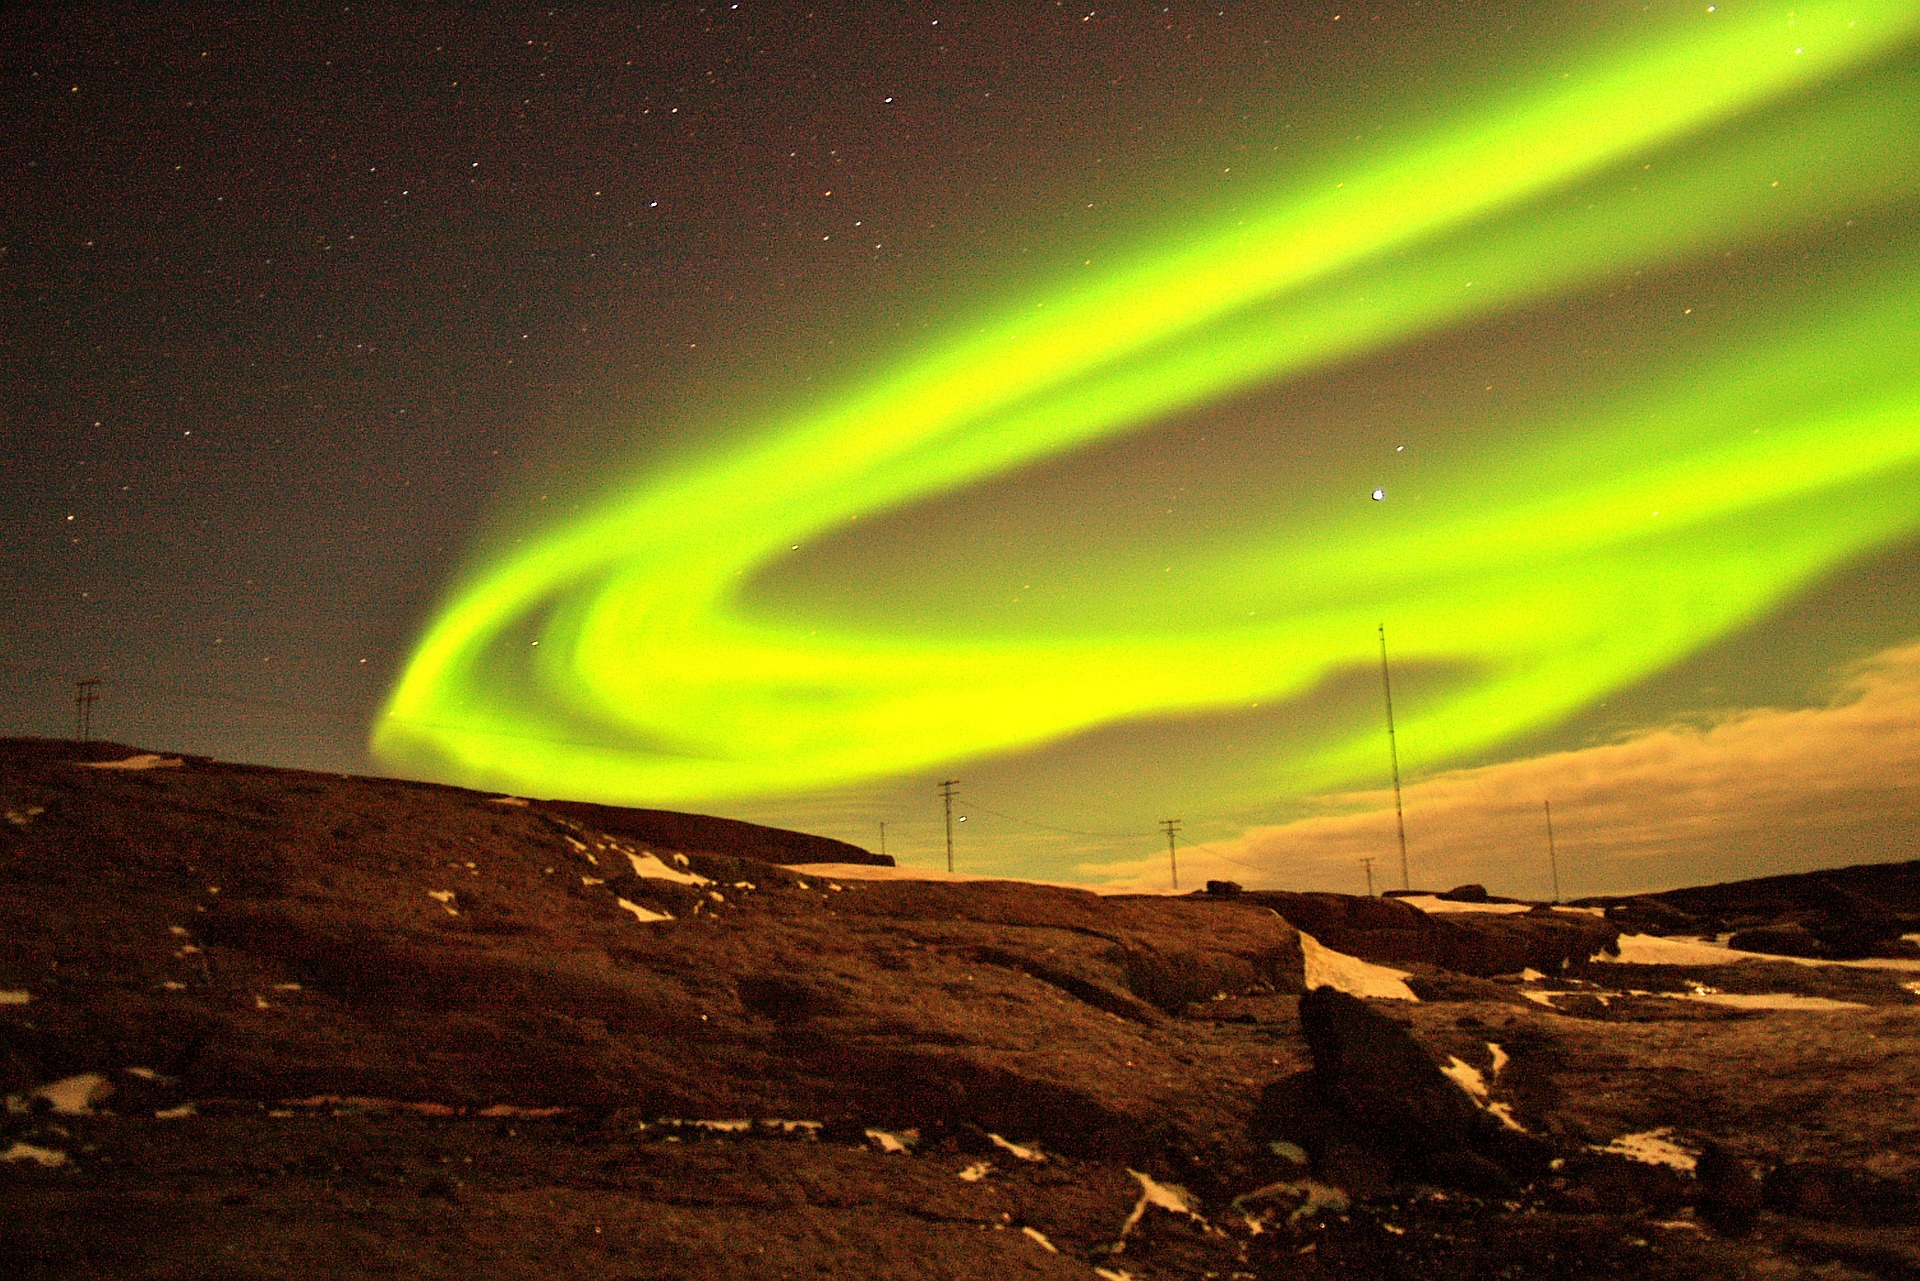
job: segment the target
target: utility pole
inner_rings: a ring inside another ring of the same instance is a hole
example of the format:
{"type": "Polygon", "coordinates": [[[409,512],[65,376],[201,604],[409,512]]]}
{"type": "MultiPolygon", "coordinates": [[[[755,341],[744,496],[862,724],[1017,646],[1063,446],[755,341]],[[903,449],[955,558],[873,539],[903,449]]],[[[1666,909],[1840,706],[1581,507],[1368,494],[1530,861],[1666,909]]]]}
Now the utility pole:
{"type": "Polygon", "coordinates": [[[1384,625],[1380,624],[1379,631],[1382,675],[1386,706],[1398,840],[1403,890],[1410,890],[1410,882],[1401,793],[1401,782],[1397,759],[1397,751],[1386,644],[1384,637],[1384,625]]]}
{"type": "Polygon", "coordinates": [[[1161,821],[1161,825],[1165,831],[1167,836],[1173,889],[1177,890],[1178,886],[1176,844],[1176,834],[1182,821],[1178,819],[1166,819],[1161,821]]]}
{"type": "Polygon", "coordinates": [[[943,780],[939,785],[941,790],[945,811],[946,850],[947,870],[951,874],[954,869],[953,846],[953,789],[957,786],[958,780],[943,780]]]}
{"type": "Polygon", "coordinates": [[[1545,815],[1553,889],[1553,903],[1560,904],[1561,894],[1557,871],[1557,858],[1552,821],[1550,800],[1543,800],[1545,815]]]}
{"type": "Polygon", "coordinates": [[[92,739],[92,711],[99,698],[97,691],[101,681],[96,679],[77,679],[75,683],[76,738],[83,743],[92,739]]]}
{"type": "Polygon", "coordinates": [[[1360,860],[1364,865],[1366,879],[1366,892],[1368,897],[1374,896],[1374,889],[1372,868],[1375,860],[1370,857],[1364,857],[1360,860]]]}

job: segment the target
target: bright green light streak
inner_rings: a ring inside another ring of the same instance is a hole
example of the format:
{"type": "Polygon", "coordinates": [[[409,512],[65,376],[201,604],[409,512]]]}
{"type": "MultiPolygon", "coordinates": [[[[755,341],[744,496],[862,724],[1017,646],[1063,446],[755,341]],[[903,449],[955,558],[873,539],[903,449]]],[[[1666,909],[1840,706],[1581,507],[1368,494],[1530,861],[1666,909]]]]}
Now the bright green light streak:
{"type": "MultiPolygon", "coordinates": [[[[786,550],[868,513],[914,502],[1245,389],[1650,266],[1915,195],[1920,109],[1899,49],[1920,31],[1920,4],[1860,1],[1700,15],[1530,90],[1280,193],[1241,225],[1207,228],[1090,283],[1054,291],[810,413],[766,426],[732,453],[658,477],[482,571],[454,595],[423,637],[374,730],[379,755],[473,783],[615,800],[688,801],[815,790],[1037,744],[1103,723],[1298,694],[1353,657],[1388,603],[1402,654],[1473,662],[1481,675],[1411,723],[1437,755],[1473,751],[1561,715],[1733,628],[1840,560],[1919,524],[1920,377],[1911,371],[1918,281],[1902,269],[1858,288],[1842,307],[1735,335],[1726,362],[1627,418],[1597,406],[1562,423],[1525,425],[1487,475],[1558,478],[1445,510],[1337,519],[1228,559],[1219,574],[1284,606],[1258,627],[1224,617],[1123,634],[879,636],[750,616],[737,604],[741,583],[786,550]],[[1842,377],[1809,396],[1794,379],[1837,362],[1842,377]],[[1585,472],[1558,455],[1573,442],[1594,454],[1585,472]]],[[[1276,786],[1321,787],[1373,772],[1371,726],[1272,765],[1276,786]]]]}

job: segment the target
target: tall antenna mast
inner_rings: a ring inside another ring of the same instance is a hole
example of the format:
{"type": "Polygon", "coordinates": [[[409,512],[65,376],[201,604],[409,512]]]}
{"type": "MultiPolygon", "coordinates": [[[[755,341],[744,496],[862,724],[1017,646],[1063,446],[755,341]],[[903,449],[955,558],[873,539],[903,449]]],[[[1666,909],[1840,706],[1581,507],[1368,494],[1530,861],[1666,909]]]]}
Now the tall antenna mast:
{"type": "Polygon", "coordinates": [[[1169,853],[1172,888],[1177,890],[1178,886],[1176,844],[1176,834],[1182,821],[1178,819],[1167,819],[1160,822],[1167,835],[1169,853]]]}
{"type": "Polygon", "coordinates": [[[1410,890],[1410,884],[1401,790],[1401,782],[1397,759],[1397,748],[1387,653],[1383,623],[1379,628],[1382,675],[1385,698],[1399,851],[1403,890],[1410,890]]]}
{"type": "Polygon", "coordinates": [[[1550,800],[1543,800],[1553,884],[1553,903],[1560,904],[1561,894],[1557,871],[1557,858],[1552,821],[1550,800]]]}

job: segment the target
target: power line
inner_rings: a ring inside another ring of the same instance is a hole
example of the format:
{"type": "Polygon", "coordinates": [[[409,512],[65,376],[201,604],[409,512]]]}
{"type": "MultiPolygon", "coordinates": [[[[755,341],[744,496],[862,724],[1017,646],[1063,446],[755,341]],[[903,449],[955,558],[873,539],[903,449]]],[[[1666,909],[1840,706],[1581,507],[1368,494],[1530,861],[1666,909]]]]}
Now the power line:
{"type": "Polygon", "coordinates": [[[951,874],[954,870],[953,839],[953,790],[958,784],[958,779],[943,780],[939,785],[945,807],[945,831],[947,871],[951,874]]]}
{"type": "Polygon", "coordinates": [[[83,743],[92,739],[92,711],[99,698],[98,689],[102,682],[99,678],[75,679],[76,738],[83,743]]]}

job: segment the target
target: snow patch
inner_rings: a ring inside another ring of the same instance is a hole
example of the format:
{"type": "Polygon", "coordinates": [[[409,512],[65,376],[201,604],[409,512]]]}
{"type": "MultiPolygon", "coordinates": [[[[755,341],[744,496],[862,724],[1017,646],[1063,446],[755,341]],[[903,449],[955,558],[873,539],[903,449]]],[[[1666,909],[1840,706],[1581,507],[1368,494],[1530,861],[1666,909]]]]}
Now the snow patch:
{"type": "Polygon", "coordinates": [[[32,999],[31,993],[23,990],[0,990],[0,1006],[9,1005],[24,1005],[30,1003],[32,999]]]}
{"type": "Polygon", "coordinates": [[[1780,993],[1747,994],[1721,992],[1709,989],[1697,989],[1685,992],[1656,994],[1670,999],[1689,1000],[1748,1009],[1810,1010],[1825,1011],[1854,1010],[1871,1008],[1866,1004],[1826,998],[1780,993]]]}
{"type": "Polygon", "coordinates": [[[708,886],[713,884],[712,880],[691,872],[682,872],[669,867],[653,854],[644,855],[627,852],[634,876],[644,879],[658,879],[691,886],[708,886]]]}
{"type": "Polygon", "coordinates": [[[673,920],[672,914],[653,912],[624,898],[616,898],[618,907],[632,913],[638,922],[645,924],[673,920]]]}
{"type": "Polygon", "coordinates": [[[428,896],[438,902],[449,915],[458,916],[459,912],[453,905],[455,898],[455,892],[448,890],[430,890],[426,892],[428,896]]]}
{"type": "Polygon", "coordinates": [[[22,1142],[15,1142],[5,1151],[0,1153],[0,1162],[32,1161],[44,1168],[54,1168],[65,1164],[68,1159],[66,1152],[39,1147],[22,1142]]]}
{"type": "Polygon", "coordinates": [[[1487,1045],[1491,1058],[1490,1075],[1496,1079],[1510,1061],[1510,1058],[1500,1045],[1488,1041],[1487,1045]]]}
{"type": "Polygon", "coordinates": [[[982,1161],[970,1165],[959,1171],[957,1177],[963,1181],[972,1182],[978,1182],[985,1178],[993,1169],[991,1162],[982,1161]]]}
{"type": "Polygon", "coordinates": [[[1471,913],[1512,914],[1529,912],[1533,905],[1526,903],[1483,903],[1461,902],[1442,899],[1434,895],[1393,895],[1396,900],[1430,914],[1471,913]]]}
{"type": "Polygon", "coordinates": [[[1520,976],[1523,982],[1536,982],[1544,980],[1546,976],[1541,972],[1529,967],[1522,969],[1520,976]]]}
{"type": "Polygon", "coordinates": [[[155,1111],[153,1115],[156,1120],[171,1120],[184,1119],[196,1116],[197,1112],[195,1104],[191,1102],[187,1102],[174,1107],[155,1111]]]}
{"type": "Polygon", "coordinates": [[[1504,1126],[1518,1133],[1531,1133],[1512,1115],[1511,1104],[1504,1102],[1490,1102],[1484,1105],[1484,1110],[1498,1119],[1504,1126]]]}
{"type": "Polygon", "coordinates": [[[1480,1071],[1456,1056],[1449,1056],[1449,1065],[1441,1070],[1450,1079],[1463,1090],[1478,1101],[1485,1100],[1488,1096],[1488,1087],[1480,1071]]]}
{"type": "Polygon", "coordinates": [[[143,753],[119,761],[101,762],[83,762],[81,767],[108,770],[145,770],[160,768],[183,767],[184,761],[180,758],[167,758],[151,753],[143,753]]]}
{"type": "Polygon", "coordinates": [[[1030,1226],[1023,1226],[1022,1232],[1050,1253],[1059,1254],[1058,1249],[1049,1241],[1047,1237],[1038,1230],[1030,1226]]]}
{"type": "Polygon", "coordinates": [[[1683,1172],[1695,1170],[1697,1154],[1682,1147],[1668,1138],[1672,1131],[1671,1127],[1660,1127],[1653,1130],[1620,1136],[1603,1147],[1595,1147],[1591,1150],[1622,1155],[1648,1164],[1665,1165],[1683,1172]]]}
{"type": "Polygon", "coordinates": [[[1303,972],[1305,987],[1309,990],[1319,986],[1329,986],[1354,996],[1418,1001],[1417,997],[1404,982],[1409,973],[1370,963],[1326,947],[1304,931],[1298,931],[1304,961],[1303,972]]]}
{"type": "Polygon", "coordinates": [[[32,1092],[33,1096],[46,1098],[51,1102],[54,1113],[64,1115],[89,1115],[93,1104],[103,1101],[113,1090],[106,1076],[100,1073],[84,1073],[64,1078],[43,1086],[32,1092]]]}
{"type": "Polygon", "coordinates": [[[512,796],[498,796],[489,798],[489,803],[494,804],[517,807],[527,807],[529,803],[528,799],[512,796]]]}
{"type": "Polygon", "coordinates": [[[1030,1147],[1014,1143],[997,1134],[990,1133],[988,1137],[995,1145],[1022,1161],[1036,1163],[1046,1161],[1045,1155],[1036,1147],[1030,1147]]]}
{"type": "Polygon", "coordinates": [[[874,1142],[883,1153],[894,1153],[907,1154],[919,1136],[917,1131],[909,1130],[898,1132],[891,1132],[875,1128],[867,1128],[864,1136],[874,1142]]]}
{"type": "Polygon", "coordinates": [[[1130,1169],[1127,1171],[1141,1184],[1142,1192],[1121,1229],[1119,1236],[1122,1243],[1144,1215],[1150,1205],[1165,1209],[1173,1213],[1186,1215],[1204,1224],[1206,1220],[1194,1210],[1190,1194],[1183,1188],[1175,1184],[1158,1182],[1146,1173],[1130,1169]]]}
{"type": "Polygon", "coordinates": [[[1725,944],[1724,937],[1715,942],[1648,935],[1622,935],[1618,940],[1620,955],[1597,953],[1590,959],[1597,962],[1687,965],[1695,966],[1728,964],[1743,960],[1751,960],[1809,966],[1920,971],[1920,958],[1868,958],[1857,960],[1834,960],[1785,956],[1732,949],[1725,944]]]}

